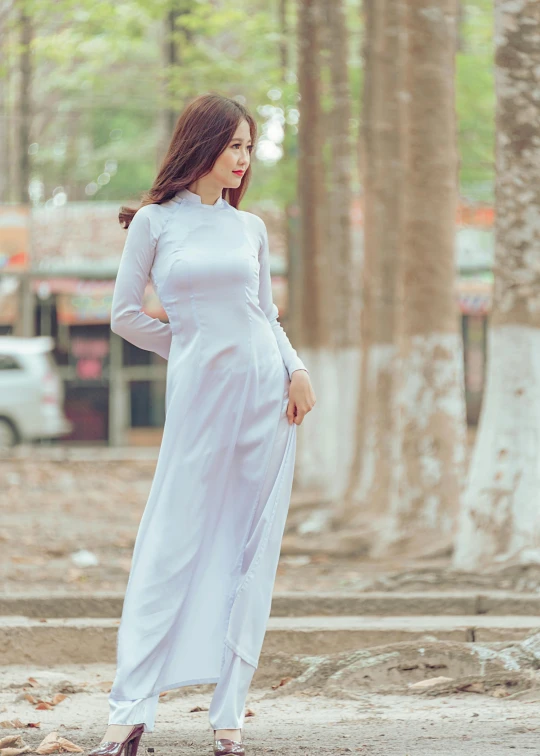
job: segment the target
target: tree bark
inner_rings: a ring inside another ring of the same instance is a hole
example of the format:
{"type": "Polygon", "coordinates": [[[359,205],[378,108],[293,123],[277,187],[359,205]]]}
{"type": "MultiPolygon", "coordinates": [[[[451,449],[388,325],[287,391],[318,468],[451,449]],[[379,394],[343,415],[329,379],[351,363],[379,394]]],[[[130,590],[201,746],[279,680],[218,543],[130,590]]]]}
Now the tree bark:
{"type": "Polygon", "coordinates": [[[365,204],[362,335],[362,375],[359,395],[354,459],[347,492],[341,514],[341,523],[360,527],[360,537],[378,521],[376,515],[388,509],[395,468],[395,414],[393,410],[397,347],[397,323],[399,302],[401,210],[402,201],[403,147],[400,89],[400,73],[402,66],[402,0],[364,0],[366,38],[363,110],[365,170],[364,190],[365,204]]]}
{"type": "MultiPolygon", "coordinates": [[[[158,145],[156,157],[156,165],[160,166],[169,144],[180,113],[182,109],[182,103],[178,102],[174,108],[171,103],[171,82],[174,78],[176,71],[182,64],[182,50],[179,40],[179,34],[181,27],[182,17],[190,13],[190,3],[186,0],[170,0],[162,25],[162,55],[165,69],[163,83],[163,94],[166,104],[160,114],[160,131],[161,137],[158,145]]],[[[184,29],[183,34],[186,39],[191,40],[191,33],[184,29]]]]}
{"type": "Polygon", "coordinates": [[[10,115],[9,98],[9,82],[11,73],[10,68],[11,64],[10,57],[6,53],[8,45],[8,19],[11,9],[11,3],[4,0],[0,5],[0,49],[5,50],[4,58],[2,62],[3,70],[0,76],[0,202],[8,202],[10,195],[9,187],[10,181],[10,165],[9,154],[10,132],[9,119],[10,115]]]}
{"type": "Polygon", "coordinates": [[[456,567],[471,569],[496,563],[537,562],[540,558],[540,269],[538,261],[540,238],[540,102],[531,94],[538,90],[538,71],[540,67],[540,5],[534,0],[515,3],[508,0],[497,0],[495,18],[495,78],[497,102],[496,117],[496,236],[494,300],[490,323],[487,380],[476,443],[463,504],[454,558],[456,567]]]}
{"type": "Polygon", "coordinates": [[[332,374],[333,385],[324,385],[325,395],[321,402],[327,405],[328,421],[322,435],[327,436],[327,478],[329,482],[327,492],[335,517],[341,511],[349,477],[354,446],[351,442],[355,433],[361,362],[360,300],[361,294],[360,278],[361,272],[359,261],[353,251],[351,219],[353,163],[355,159],[351,123],[351,91],[349,77],[349,43],[347,23],[347,4],[342,0],[326,0],[329,53],[328,59],[331,93],[327,133],[329,137],[328,231],[327,248],[333,271],[333,305],[328,314],[332,327],[333,355],[327,371],[332,374]]]}
{"type": "Polygon", "coordinates": [[[328,315],[329,294],[327,284],[328,266],[323,242],[324,234],[322,219],[325,197],[324,178],[324,164],[322,151],[321,108],[320,88],[321,84],[319,11],[318,0],[299,0],[298,35],[299,58],[298,71],[298,82],[300,97],[300,115],[298,135],[298,192],[300,208],[300,247],[304,268],[303,272],[304,290],[310,296],[303,296],[301,304],[302,313],[300,343],[308,348],[315,349],[326,347],[330,344],[331,332],[328,315]]]}
{"type": "Polygon", "coordinates": [[[397,393],[398,485],[391,499],[389,517],[382,530],[376,553],[408,549],[417,554],[451,548],[461,496],[465,460],[466,438],[462,345],[455,296],[455,220],[457,193],[457,160],[454,92],[456,37],[456,0],[406,0],[406,43],[405,95],[407,136],[404,185],[403,266],[404,300],[401,337],[400,382],[397,393]]]}
{"type": "Polygon", "coordinates": [[[286,81],[286,77],[288,73],[289,67],[288,27],[287,19],[288,11],[288,0],[278,0],[278,21],[280,33],[279,46],[279,51],[281,74],[282,81],[286,81]]]}
{"type": "Polygon", "coordinates": [[[359,363],[359,265],[353,254],[351,225],[352,171],[351,96],[349,78],[348,35],[345,0],[315,0],[299,4],[299,75],[301,117],[299,139],[299,196],[303,237],[302,258],[305,264],[303,321],[308,327],[309,333],[302,343],[318,398],[316,424],[310,429],[311,418],[306,418],[306,431],[300,436],[296,480],[304,488],[317,489],[334,507],[339,508],[348,477],[351,453],[350,439],[354,431],[359,363]],[[326,112],[321,108],[324,100],[326,112]]]}
{"type": "Polygon", "coordinates": [[[332,53],[329,60],[332,98],[331,117],[329,121],[330,159],[328,202],[330,222],[332,230],[332,257],[334,269],[334,303],[332,323],[333,342],[337,349],[358,345],[358,326],[354,314],[354,279],[352,267],[351,240],[351,208],[352,196],[351,183],[352,165],[351,96],[349,79],[348,50],[348,35],[346,23],[346,6],[343,0],[328,0],[327,6],[328,29],[332,53]]]}
{"type": "Polygon", "coordinates": [[[29,203],[30,160],[29,153],[30,135],[32,112],[32,65],[31,44],[33,37],[33,28],[31,16],[26,9],[26,5],[23,1],[20,7],[18,21],[19,40],[20,46],[19,69],[18,104],[17,110],[18,114],[17,143],[16,200],[24,205],[29,203]]]}
{"type": "Polygon", "coordinates": [[[298,79],[300,116],[298,130],[298,163],[299,243],[300,258],[296,267],[298,287],[295,293],[296,303],[300,316],[295,335],[302,355],[310,369],[310,376],[318,397],[329,397],[329,401],[318,404],[319,414],[310,430],[311,416],[306,418],[299,440],[295,483],[304,489],[326,492],[329,482],[328,477],[329,461],[332,451],[327,439],[333,436],[332,426],[334,422],[332,398],[336,393],[333,369],[331,312],[333,307],[333,287],[325,232],[326,200],[321,80],[322,26],[321,19],[323,7],[320,0],[298,0],[297,32],[298,54],[298,79]]]}

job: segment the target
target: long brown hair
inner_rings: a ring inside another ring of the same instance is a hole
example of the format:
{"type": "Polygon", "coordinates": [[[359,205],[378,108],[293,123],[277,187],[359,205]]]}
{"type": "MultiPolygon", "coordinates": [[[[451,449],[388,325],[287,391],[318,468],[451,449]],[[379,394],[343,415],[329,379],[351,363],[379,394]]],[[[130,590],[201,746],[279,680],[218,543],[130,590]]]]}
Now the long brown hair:
{"type": "MultiPolygon", "coordinates": [[[[169,147],[151,189],[143,194],[141,207],[155,203],[160,204],[174,197],[176,193],[210,172],[216,161],[233,137],[237,127],[241,120],[245,119],[249,125],[252,144],[255,143],[257,132],[256,122],[243,105],[235,100],[218,94],[211,93],[201,95],[190,101],[178,119],[169,147]]],[[[248,186],[251,174],[251,163],[244,174],[239,188],[224,188],[222,195],[234,208],[238,206],[248,186]]],[[[119,213],[119,222],[124,228],[128,227],[138,209],[122,206],[119,213]]]]}

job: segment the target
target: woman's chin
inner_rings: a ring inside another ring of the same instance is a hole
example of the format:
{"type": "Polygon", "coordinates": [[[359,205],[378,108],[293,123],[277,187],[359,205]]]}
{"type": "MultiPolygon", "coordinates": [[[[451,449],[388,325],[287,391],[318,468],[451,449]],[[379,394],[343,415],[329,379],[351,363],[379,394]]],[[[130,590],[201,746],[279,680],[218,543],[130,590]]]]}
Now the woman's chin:
{"type": "Polygon", "coordinates": [[[232,177],[234,178],[229,181],[231,182],[227,184],[225,188],[232,189],[240,188],[239,187],[242,182],[242,177],[232,177]]]}

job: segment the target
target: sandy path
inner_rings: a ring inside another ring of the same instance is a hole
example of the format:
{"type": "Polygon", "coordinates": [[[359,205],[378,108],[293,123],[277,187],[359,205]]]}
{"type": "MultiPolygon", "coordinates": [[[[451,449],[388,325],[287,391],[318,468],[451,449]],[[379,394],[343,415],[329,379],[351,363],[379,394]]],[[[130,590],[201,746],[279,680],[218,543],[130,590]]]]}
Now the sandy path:
{"type": "MultiPolygon", "coordinates": [[[[509,751],[519,754],[540,753],[540,692],[531,693],[520,700],[507,700],[472,694],[463,694],[432,698],[409,696],[366,694],[356,701],[297,695],[274,698],[268,689],[251,687],[247,702],[254,715],[246,718],[245,740],[250,756],[276,752],[286,756],[299,754],[363,754],[373,756],[464,756],[501,756],[509,751]]],[[[111,665],[71,665],[61,669],[32,669],[8,666],[0,671],[0,722],[18,717],[25,723],[41,722],[40,729],[19,730],[28,745],[35,746],[53,729],[87,750],[101,739],[108,713],[107,688],[115,670],[111,665]],[[78,692],[72,693],[52,710],[38,711],[23,697],[26,691],[46,699],[63,687],[68,680],[78,692]],[[30,675],[37,680],[40,686],[32,688],[26,680],[30,675]]],[[[144,736],[139,754],[146,754],[148,748],[153,748],[155,754],[210,754],[211,733],[206,714],[214,686],[202,686],[171,692],[160,700],[156,717],[156,730],[144,736]],[[196,706],[202,707],[204,711],[190,712],[196,706]]],[[[0,729],[0,738],[15,731],[0,729]]]]}

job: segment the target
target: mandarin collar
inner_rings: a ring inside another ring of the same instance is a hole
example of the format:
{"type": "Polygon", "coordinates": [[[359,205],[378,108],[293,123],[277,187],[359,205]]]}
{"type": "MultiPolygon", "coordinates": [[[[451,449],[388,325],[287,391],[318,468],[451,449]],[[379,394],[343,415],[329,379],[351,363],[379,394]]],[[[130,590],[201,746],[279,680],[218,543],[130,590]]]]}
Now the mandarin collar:
{"type": "Polygon", "coordinates": [[[202,202],[201,196],[197,194],[192,192],[186,188],[185,188],[176,193],[175,198],[179,200],[185,200],[201,207],[208,208],[219,208],[224,207],[226,203],[223,197],[219,197],[216,202],[212,205],[207,204],[202,202]]]}

